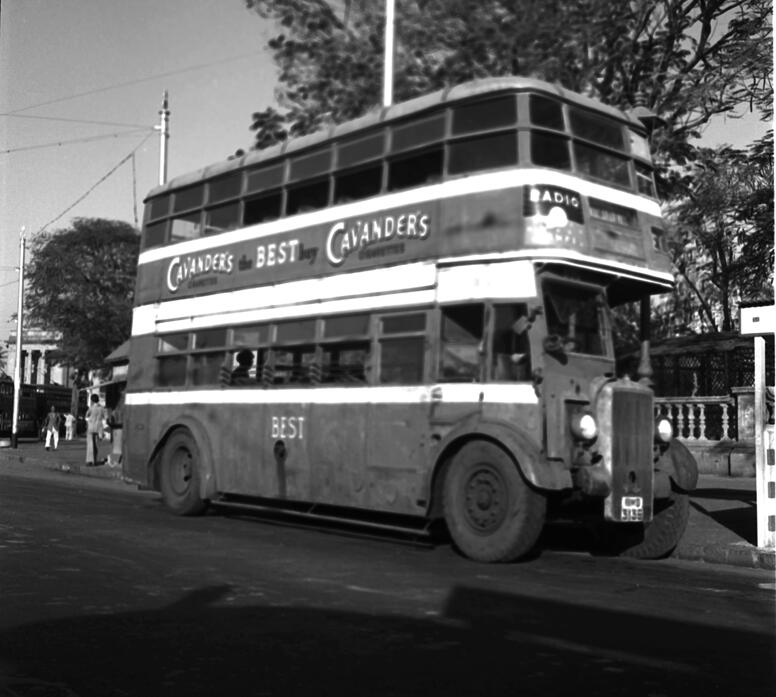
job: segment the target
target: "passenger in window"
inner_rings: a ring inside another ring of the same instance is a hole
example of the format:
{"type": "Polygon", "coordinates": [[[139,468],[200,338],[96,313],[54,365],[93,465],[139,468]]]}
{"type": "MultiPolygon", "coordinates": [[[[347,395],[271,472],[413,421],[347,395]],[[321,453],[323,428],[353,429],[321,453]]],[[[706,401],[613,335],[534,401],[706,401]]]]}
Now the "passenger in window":
{"type": "Polygon", "coordinates": [[[231,380],[231,385],[248,385],[254,382],[250,376],[250,372],[253,365],[254,356],[252,351],[245,349],[236,354],[237,367],[232,371],[231,380]]]}

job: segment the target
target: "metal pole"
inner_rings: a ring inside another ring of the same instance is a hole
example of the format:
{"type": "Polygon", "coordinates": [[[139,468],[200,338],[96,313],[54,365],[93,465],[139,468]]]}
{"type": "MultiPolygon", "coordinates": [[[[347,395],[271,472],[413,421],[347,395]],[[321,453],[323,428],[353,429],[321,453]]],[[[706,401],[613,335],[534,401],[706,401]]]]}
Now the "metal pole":
{"type": "Polygon", "coordinates": [[[13,448],[18,448],[18,426],[20,399],[22,378],[21,369],[23,313],[24,278],[25,250],[25,230],[23,226],[20,235],[19,279],[17,315],[16,348],[16,354],[14,374],[14,390],[13,413],[11,444],[13,448]]]}
{"type": "Polygon", "coordinates": [[[393,72],[394,50],[394,34],[395,0],[386,0],[385,25],[385,37],[384,42],[385,46],[384,61],[383,90],[383,106],[387,107],[392,104],[393,94],[393,72]]]}
{"type": "Polygon", "coordinates": [[[167,180],[167,153],[169,134],[169,126],[170,112],[168,108],[168,93],[166,89],[163,94],[163,101],[162,108],[159,112],[160,118],[160,125],[154,128],[160,131],[160,150],[159,173],[159,185],[164,184],[167,180]]]}

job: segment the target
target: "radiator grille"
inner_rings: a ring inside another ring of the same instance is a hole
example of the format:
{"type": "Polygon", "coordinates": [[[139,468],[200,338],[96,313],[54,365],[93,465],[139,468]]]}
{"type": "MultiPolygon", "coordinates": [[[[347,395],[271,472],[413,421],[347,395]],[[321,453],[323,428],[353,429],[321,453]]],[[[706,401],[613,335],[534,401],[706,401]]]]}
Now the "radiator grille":
{"type": "Polygon", "coordinates": [[[651,471],[652,465],[653,417],[652,393],[624,390],[615,390],[612,396],[612,462],[614,472],[641,471],[651,471]]]}

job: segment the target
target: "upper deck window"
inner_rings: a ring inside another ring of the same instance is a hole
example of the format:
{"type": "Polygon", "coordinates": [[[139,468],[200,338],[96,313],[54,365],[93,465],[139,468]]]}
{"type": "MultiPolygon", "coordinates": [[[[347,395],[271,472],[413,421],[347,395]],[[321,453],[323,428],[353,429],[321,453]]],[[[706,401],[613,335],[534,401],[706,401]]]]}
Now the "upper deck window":
{"type": "Polygon", "coordinates": [[[601,145],[624,151],[623,129],[621,125],[610,119],[573,107],[569,109],[571,129],[573,134],[601,145]]]}
{"type": "Polygon", "coordinates": [[[448,173],[455,174],[516,165],[518,158],[517,131],[492,134],[451,142],[449,148],[448,173]]]}
{"type": "Polygon", "coordinates": [[[498,129],[516,125],[517,116],[517,104],[515,95],[511,94],[495,98],[463,105],[454,108],[452,114],[452,134],[459,134],[498,129]]]}
{"type": "Polygon", "coordinates": [[[296,157],[291,160],[290,165],[289,181],[297,181],[310,178],[328,172],[331,166],[331,160],[332,152],[330,148],[327,149],[296,157]]]}
{"type": "Polygon", "coordinates": [[[340,203],[362,199],[378,194],[382,187],[382,178],[383,170],[381,162],[372,166],[355,169],[336,175],[334,187],[334,203],[340,203]]]}
{"type": "Polygon", "coordinates": [[[579,142],[574,142],[574,151],[577,170],[587,174],[598,179],[610,182],[626,187],[630,187],[629,162],[627,158],[615,155],[579,142]]]}
{"type": "Polygon", "coordinates": [[[242,183],[242,174],[239,172],[233,174],[215,179],[209,182],[208,187],[208,201],[212,203],[229,200],[237,197],[241,193],[242,183]]]}
{"type": "Polygon", "coordinates": [[[385,135],[383,131],[360,138],[344,142],[338,146],[337,163],[338,168],[346,168],[369,161],[379,159],[383,155],[385,135]]]}
{"type": "Polygon", "coordinates": [[[535,131],[531,133],[531,161],[537,165],[567,170],[571,169],[571,163],[568,138],[562,136],[540,131],[535,131]]]}
{"type": "Polygon", "coordinates": [[[210,329],[200,330],[194,333],[194,349],[210,349],[218,347],[222,347],[226,345],[226,328],[210,329]]]}
{"type": "Polygon", "coordinates": [[[289,215],[320,209],[326,207],[329,197],[329,178],[316,181],[301,183],[288,189],[286,207],[286,214],[289,215]]]}
{"type": "Polygon", "coordinates": [[[200,237],[202,233],[202,216],[200,211],[197,212],[178,216],[172,219],[171,232],[171,242],[173,243],[200,237]]]}
{"type": "Polygon", "coordinates": [[[398,190],[440,181],[442,176],[444,159],[444,151],[441,145],[435,148],[424,151],[418,154],[413,153],[410,157],[397,158],[389,163],[388,190],[398,190]]]}
{"type": "Polygon", "coordinates": [[[209,235],[216,234],[237,228],[240,223],[240,206],[239,201],[229,203],[206,210],[204,234],[209,235]]]}
{"type": "Polygon", "coordinates": [[[204,188],[202,184],[176,191],[174,197],[173,212],[176,213],[200,207],[203,201],[204,188]]]}
{"type": "Polygon", "coordinates": [[[281,214],[282,202],[282,193],[279,191],[273,191],[266,194],[245,200],[243,223],[246,225],[250,225],[272,220],[279,218],[281,214]]]}
{"type": "Polygon", "coordinates": [[[272,165],[254,169],[248,171],[246,179],[246,193],[257,192],[280,187],[283,183],[284,167],[284,163],[279,163],[272,165]]]}
{"type": "Polygon", "coordinates": [[[170,204],[170,195],[165,195],[151,199],[148,204],[148,220],[151,221],[168,215],[170,204]]]}
{"type": "Polygon", "coordinates": [[[167,220],[162,220],[162,221],[148,225],[146,225],[143,234],[143,249],[147,249],[164,245],[166,241],[167,220]]]}
{"type": "Polygon", "coordinates": [[[189,337],[188,333],[180,333],[176,334],[169,334],[158,337],[158,351],[164,353],[187,350],[188,346],[188,341],[189,337]]]}
{"type": "Polygon", "coordinates": [[[442,112],[425,118],[416,120],[394,127],[391,148],[391,152],[399,152],[432,143],[439,142],[443,139],[445,126],[445,114],[442,112]]]}
{"type": "Polygon", "coordinates": [[[553,99],[539,95],[530,95],[529,102],[529,110],[531,122],[536,125],[561,131],[564,131],[564,125],[563,112],[561,103],[553,99]]]}

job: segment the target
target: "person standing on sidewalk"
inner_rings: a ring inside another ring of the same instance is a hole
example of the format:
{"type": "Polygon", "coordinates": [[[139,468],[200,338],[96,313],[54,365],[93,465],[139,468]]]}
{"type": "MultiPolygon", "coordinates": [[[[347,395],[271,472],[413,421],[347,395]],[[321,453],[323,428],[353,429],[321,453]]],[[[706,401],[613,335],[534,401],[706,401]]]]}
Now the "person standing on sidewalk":
{"type": "Polygon", "coordinates": [[[45,441],[45,449],[49,451],[53,435],[53,446],[55,451],[58,447],[60,423],[60,415],[56,412],[56,407],[52,405],[48,414],[47,414],[44,426],[46,434],[45,441]]]}
{"type": "Polygon", "coordinates": [[[66,440],[73,440],[76,420],[72,413],[68,412],[64,415],[65,431],[65,436],[66,440]]]}
{"type": "Polygon", "coordinates": [[[103,423],[105,416],[105,410],[99,403],[99,395],[93,394],[90,399],[91,404],[86,413],[87,433],[86,466],[93,466],[98,464],[99,442],[102,438],[103,434],[103,423]]]}

